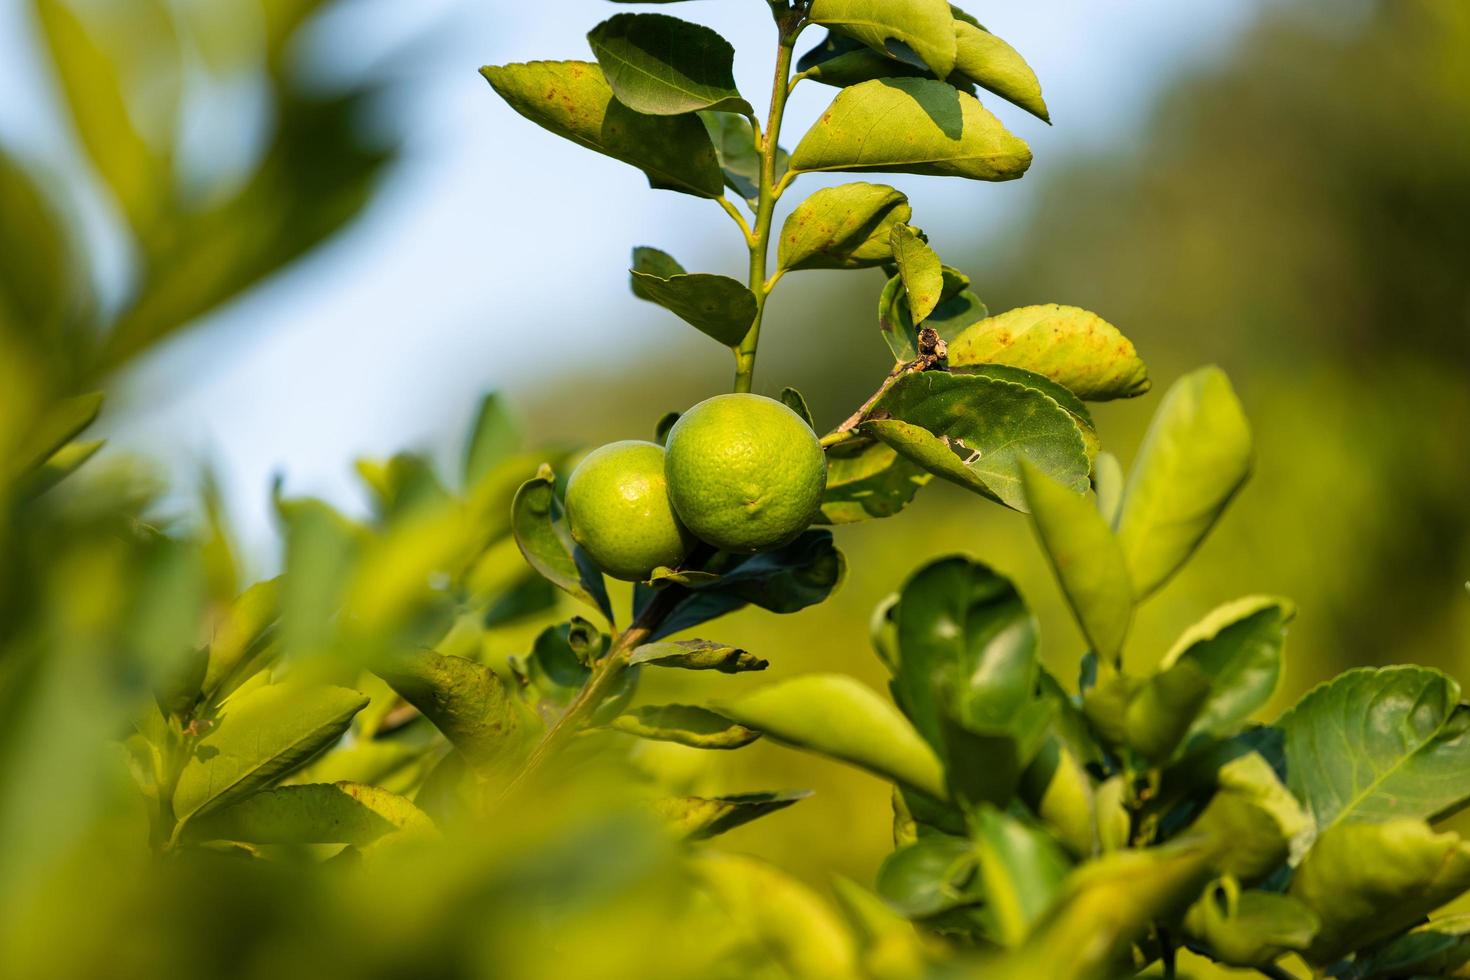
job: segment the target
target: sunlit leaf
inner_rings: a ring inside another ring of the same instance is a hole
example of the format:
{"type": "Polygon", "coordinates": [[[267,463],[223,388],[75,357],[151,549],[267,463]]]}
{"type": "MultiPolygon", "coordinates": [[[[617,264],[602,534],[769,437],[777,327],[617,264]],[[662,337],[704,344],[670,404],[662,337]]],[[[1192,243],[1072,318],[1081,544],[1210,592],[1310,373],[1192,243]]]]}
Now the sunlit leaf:
{"type": "Polygon", "coordinates": [[[895,172],[989,180],[1007,180],[1020,177],[1031,164],[1031,152],[1026,143],[1012,134],[974,98],[942,82],[926,79],[878,79],[843,89],[792,153],[791,168],[795,172],[828,171],[895,172]]]}
{"type": "Polygon", "coordinates": [[[641,706],[612,720],[609,726],[619,731],[648,739],[671,742],[701,749],[733,749],[743,747],[760,737],[760,733],[706,708],[690,705],[668,704],[641,706]]]}
{"type": "Polygon", "coordinates": [[[408,651],[391,656],[374,665],[374,670],[406,701],[424,714],[473,766],[494,769],[524,746],[525,722],[503,680],[489,668],[467,659],[424,651],[408,651]]]}
{"type": "Polygon", "coordinates": [[[1167,759],[1179,746],[1199,715],[1211,692],[1211,679],[1195,662],[1183,660],[1152,675],[1136,691],[1128,702],[1124,719],[1126,743],[1150,761],[1158,762],[1167,759]]]}
{"type": "Polygon", "coordinates": [[[1129,340],[1111,325],[1093,313],[1074,307],[1051,304],[1018,308],[981,320],[966,328],[949,345],[949,355],[952,366],[998,363],[1023,368],[1054,380],[1085,400],[1095,401],[1140,395],[1150,389],[1146,368],[1129,340]]]}
{"type": "Polygon", "coordinates": [[[1184,632],[1160,664],[1166,668],[1182,660],[1192,661],[1210,678],[1211,694],[1191,728],[1191,735],[1198,733],[1227,735],[1270,699],[1280,677],[1287,625],[1295,615],[1295,607],[1286,599],[1253,595],[1221,606],[1184,632]]]}
{"type": "Polygon", "coordinates": [[[928,68],[941,78],[948,76],[955,66],[956,46],[953,17],[946,0],[813,0],[808,16],[811,21],[853,38],[894,59],[928,68]]]}
{"type": "Polygon", "coordinates": [[[800,790],[781,792],[759,792],[735,794],[710,798],[686,797],[655,801],[652,808],[677,833],[691,840],[704,840],[726,832],[751,821],[786,808],[810,796],[811,791],[800,790]]]}
{"type": "MultiPolygon", "coordinates": [[[[934,330],[940,339],[948,343],[966,328],[986,315],[986,307],[971,289],[969,277],[953,267],[942,266],[943,282],[939,302],[922,324],[934,330]]],[[[880,295],[878,315],[880,331],[898,362],[912,361],[918,354],[918,327],[911,312],[901,276],[895,275],[889,281],[880,295]]]]}
{"type": "Polygon", "coordinates": [[[499,393],[490,392],[481,401],[463,454],[463,486],[468,489],[475,486],[499,464],[503,462],[520,448],[522,440],[521,428],[510,412],[504,398],[499,393]]]}
{"type": "Polygon", "coordinates": [[[719,197],[725,182],[712,144],[703,123],[694,116],[665,117],[641,114],[617,101],[598,64],[583,62],[543,62],[483,67],[481,73],[496,91],[521,115],[564,138],[644,170],[651,186],[706,197],[719,197]]]}
{"type": "Polygon", "coordinates": [[[915,229],[906,224],[894,224],[890,234],[890,248],[902,282],[910,314],[916,323],[922,323],[933,311],[940,301],[944,286],[942,264],[937,255],[915,229]]]}
{"type": "Polygon", "coordinates": [[[1031,113],[1044,121],[1050,122],[1049,112],[1042,96],[1040,84],[1034,72],[1010,44],[982,28],[956,16],[954,23],[956,42],[955,72],[1031,113]]]}
{"type": "Polygon", "coordinates": [[[1062,883],[1071,868],[1071,863],[1050,835],[1016,817],[986,805],[974,815],[971,827],[985,899],[985,913],[995,935],[1004,946],[1019,946],[1060,893],[1062,883]]]}
{"type": "Polygon", "coordinates": [[[390,834],[405,831],[424,834],[434,833],[433,823],[408,799],[380,788],[348,782],[295,785],[262,792],[190,823],[187,836],[195,840],[227,840],[263,844],[339,843],[365,846],[390,834]]]}
{"type": "Polygon", "coordinates": [[[1211,956],[1227,964],[1242,967],[1257,967],[1272,962],[1286,953],[1306,950],[1320,925],[1316,915],[1300,901],[1288,895],[1256,890],[1242,890],[1233,879],[1226,878],[1211,884],[1186,914],[1183,925],[1188,934],[1206,945],[1211,956]]]}
{"type": "MultiPolygon", "coordinates": [[[[715,147],[726,185],[747,201],[758,199],[762,172],[762,163],[749,120],[743,116],[728,112],[699,112],[715,147]]],[[[778,145],[775,157],[773,179],[779,181],[786,173],[789,163],[789,153],[778,145]]]]}
{"type": "Polygon", "coordinates": [[[590,45],[617,100],[641,114],[676,115],[702,110],[719,110],[748,114],[754,111],[738,93],[733,77],[734,48],[714,31],[706,27],[661,14],[618,14],[595,27],[588,35],[590,45]]]}
{"type": "Polygon", "coordinates": [[[791,270],[812,269],[855,269],[879,265],[894,258],[890,239],[894,228],[910,220],[912,210],[905,195],[888,185],[859,182],[818,190],[796,207],[783,224],[778,244],[778,268],[791,270]]]}
{"type": "Polygon", "coordinates": [[[978,855],[975,845],[968,839],[942,834],[930,834],[896,850],[885,859],[878,872],[876,887],[880,896],[896,911],[908,918],[925,918],[961,906],[975,904],[984,897],[977,871],[978,855]]]}
{"type": "Polygon", "coordinates": [[[206,695],[214,693],[232,680],[239,681],[241,669],[257,656],[269,640],[270,631],[280,616],[281,579],[272,579],[252,585],[237,598],[216,625],[208,649],[208,668],[201,687],[206,695]]]}
{"type": "Polygon", "coordinates": [[[1213,864],[1217,871],[1249,883],[1263,881],[1289,859],[1299,858],[1312,832],[1312,821],[1261,754],[1253,751],[1222,764],[1215,774],[1216,789],[1198,818],[1189,826],[1188,833],[1214,840],[1213,864]]]}
{"type": "Polygon", "coordinates": [[[681,641],[648,643],[636,648],[629,659],[629,663],[697,670],[715,670],[725,673],[764,670],[769,662],[734,646],[703,640],[685,640],[681,641]]]}
{"type": "Polygon", "coordinates": [[[837,444],[827,450],[827,477],[819,523],[838,524],[892,516],[908,505],[920,489],[933,478],[929,473],[882,442],[865,439],[837,444]]]}

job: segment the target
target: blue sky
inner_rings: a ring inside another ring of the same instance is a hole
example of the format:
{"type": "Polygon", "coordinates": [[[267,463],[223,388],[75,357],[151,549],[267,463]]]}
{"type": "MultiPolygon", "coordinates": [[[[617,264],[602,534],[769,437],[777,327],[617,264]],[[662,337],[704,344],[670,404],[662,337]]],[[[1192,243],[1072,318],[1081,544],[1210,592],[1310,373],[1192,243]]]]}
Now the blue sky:
{"type": "MultiPolygon", "coordinates": [[[[127,379],[124,402],[109,424],[113,445],[139,450],[184,473],[205,458],[219,469],[232,514],[250,541],[264,541],[269,525],[267,492],[272,473],[284,472],[291,493],[319,493],[352,509],[359,506],[351,459],[423,444],[443,444],[446,427],[458,432],[480,391],[516,388],[527,332],[557,338],[573,365],[613,367],[638,349],[688,330],[671,317],[626,296],[625,262],[633,244],[659,244],[699,270],[741,274],[744,253],[725,217],[710,202],[648,190],[639,172],[536,130],[498,101],[475,71],[483,63],[589,57],[583,31],[618,9],[602,0],[557,0],[556,5],[495,0],[362,0],[316,36],[326,64],[369,64],[406,33],[422,32],[411,75],[393,101],[407,136],[407,157],[363,219],[330,247],[228,308],[127,379]]],[[[1216,58],[1267,0],[1015,0],[970,4],[971,12],[1024,53],[1039,74],[1057,127],[1049,128],[991,98],[986,102],[1033,147],[1037,160],[1027,180],[998,186],[920,177],[903,180],[922,224],[939,245],[989,239],[1024,212],[1033,185],[1069,157],[1125,146],[1137,132],[1152,100],[1180,67],[1216,58]]],[[[32,52],[25,3],[13,0],[0,11],[0,87],[23,96],[0,101],[0,135],[42,160],[59,160],[66,147],[32,52]]],[[[704,0],[664,9],[715,27],[737,47],[737,80],[749,100],[761,106],[767,98],[772,27],[755,0],[704,0]]],[[[803,84],[788,113],[788,132],[800,132],[824,109],[834,90],[803,84]]],[[[804,179],[784,203],[788,209],[823,181],[804,179]]],[[[82,208],[94,232],[105,226],[94,206],[82,208]]]]}

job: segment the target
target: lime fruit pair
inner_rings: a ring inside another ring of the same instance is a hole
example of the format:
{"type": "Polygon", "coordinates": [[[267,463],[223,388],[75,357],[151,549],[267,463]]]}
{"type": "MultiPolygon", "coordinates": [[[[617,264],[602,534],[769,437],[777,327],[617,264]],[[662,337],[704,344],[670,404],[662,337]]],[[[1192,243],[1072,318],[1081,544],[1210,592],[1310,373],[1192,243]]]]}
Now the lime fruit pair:
{"type": "Polygon", "coordinates": [[[677,421],[668,434],[667,450],[649,442],[627,441],[609,444],[588,455],[571,475],[566,492],[566,510],[572,536],[607,573],[626,580],[644,580],[658,566],[677,567],[698,539],[727,552],[752,553],[780,546],[797,537],[817,516],[825,486],[826,457],[811,427],[786,405],[765,397],[743,393],[717,396],[695,405],[677,421]]]}

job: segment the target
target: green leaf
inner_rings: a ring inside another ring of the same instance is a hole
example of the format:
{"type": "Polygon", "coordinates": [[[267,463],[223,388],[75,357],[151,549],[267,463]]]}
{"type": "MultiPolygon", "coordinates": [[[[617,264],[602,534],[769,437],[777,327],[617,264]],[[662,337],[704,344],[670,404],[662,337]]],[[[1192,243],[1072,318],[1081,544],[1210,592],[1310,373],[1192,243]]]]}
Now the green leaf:
{"type": "Polygon", "coordinates": [[[56,337],[78,295],[86,292],[76,273],[78,265],[64,224],[54,205],[18,161],[0,148],[0,210],[7,218],[0,226],[0,252],[6,259],[0,266],[0,328],[11,326],[17,336],[56,337]]]}
{"type": "Polygon", "coordinates": [[[765,670],[769,662],[734,646],[705,640],[685,640],[683,641],[649,643],[636,648],[629,659],[629,663],[694,670],[715,670],[725,673],[765,670]]]}
{"type": "Polygon", "coordinates": [[[1033,70],[1008,43],[980,27],[957,17],[954,21],[956,40],[956,56],[955,69],[957,73],[1049,123],[1049,113],[1042,96],[1040,84],[1033,70]]]}
{"type": "Polygon", "coordinates": [[[1110,528],[1089,500],[1056,483],[1027,463],[1021,464],[1025,497],[1036,531],[1069,604],[1093,651],[1103,660],[1118,661],[1132,618],[1133,598],[1123,554],[1110,528]]]}
{"type": "Polygon", "coordinates": [[[971,826],[985,899],[986,914],[994,935],[1002,945],[1013,947],[1021,944],[1061,891],[1062,883],[1071,868],[1071,863],[1048,834],[1013,816],[986,805],[973,816],[971,826]]]}
{"type": "Polygon", "coordinates": [[[640,114],[614,99],[613,92],[598,65],[581,61],[543,62],[482,67],[481,74],[515,111],[555,134],[644,170],[651,186],[711,198],[722,195],[724,180],[713,145],[703,124],[696,116],[655,116],[640,114]]]}
{"type": "Polygon", "coordinates": [[[1263,756],[1251,751],[1220,766],[1215,775],[1216,789],[1204,810],[1189,828],[1189,833],[1213,839],[1215,847],[1214,866],[1219,872],[1247,882],[1263,881],[1291,857],[1298,857],[1312,830],[1312,822],[1263,756]]]}
{"type": "Polygon", "coordinates": [[[937,833],[921,837],[916,841],[893,852],[885,859],[878,872],[876,886],[878,893],[894,910],[910,919],[925,918],[962,906],[975,904],[984,897],[977,874],[978,855],[974,844],[967,839],[937,833]]]}
{"type": "Polygon", "coordinates": [[[1100,441],[1097,435],[1095,422],[1090,410],[1084,402],[1068,389],[1049,378],[1021,368],[999,364],[988,364],[956,367],[951,366],[952,373],[971,376],[979,376],[1017,383],[1036,389],[1050,397],[1071,415],[1083,439],[1085,451],[1090,461],[1094,460],[1100,449],[1100,441]]]}
{"type": "Polygon", "coordinates": [[[213,727],[197,740],[180,772],[173,796],[173,811],[180,825],[243,799],[278,782],[338,740],[347,729],[353,716],[368,703],[368,698],[353,690],[328,686],[307,686],[290,683],[269,685],[238,694],[224,704],[213,727]]]}
{"type": "Polygon", "coordinates": [[[532,650],[523,664],[526,678],[542,701],[563,710],[572,703],[591,675],[591,666],[608,648],[610,641],[588,621],[574,616],[570,621],[545,627],[534,639],[532,650]]]}
{"type": "Polygon", "coordinates": [[[922,324],[938,305],[944,288],[942,265],[938,256],[928,245],[917,230],[906,224],[894,224],[890,234],[890,249],[903,286],[908,309],[915,324],[922,324]]]}
{"type": "MultiPolygon", "coordinates": [[[[803,76],[822,83],[839,87],[845,87],[875,79],[899,77],[935,78],[926,68],[894,60],[847,36],[829,31],[823,41],[800,57],[796,67],[803,76]]],[[[973,86],[963,77],[952,73],[946,81],[973,94],[973,86]]]]}
{"type": "Polygon", "coordinates": [[[679,835],[691,840],[706,840],[767,815],[782,810],[810,796],[810,790],[779,792],[754,792],[707,798],[693,796],[655,801],[652,808],[679,835]]]}
{"type": "Polygon", "coordinates": [[[1289,952],[1306,950],[1320,925],[1316,915],[1302,903],[1291,896],[1265,891],[1242,891],[1234,880],[1227,877],[1211,884],[1185,915],[1183,926],[1186,934],[1205,944],[1213,958],[1230,965],[1241,967],[1262,967],[1289,952]]]}
{"type": "Polygon", "coordinates": [[[808,16],[809,20],[860,41],[877,51],[897,60],[928,68],[939,78],[947,77],[954,69],[956,58],[956,42],[953,17],[946,0],[813,0],[808,16]]]}
{"type": "Polygon", "coordinates": [[[875,693],[854,679],[841,675],[806,675],[765,687],[734,702],[716,704],[716,711],[779,742],[844,761],[882,777],[898,781],[939,799],[946,795],[943,767],[936,755],[901,714],[875,693]]]}
{"type": "Polygon", "coordinates": [[[1117,329],[1093,313],[1075,307],[1046,304],[1013,309],[969,325],[948,346],[951,367],[996,363],[1020,367],[1054,380],[1084,400],[1099,401],[1141,395],[1150,389],[1146,368],[1131,343],[1117,329]]]}
{"type": "Polygon", "coordinates": [[[1020,483],[1020,463],[1025,459],[1056,481],[1080,493],[1086,489],[1089,465],[1083,440],[1071,415],[1052,398],[1034,388],[998,379],[930,371],[902,377],[876,404],[874,417],[860,426],[862,433],[876,437],[933,474],[1020,510],[1026,506],[1020,483]]]}
{"type": "Polygon", "coordinates": [[[655,442],[662,446],[666,444],[669,432],[678,420],[681,413],[670,411],[660,417],[655,426],[655,442]]]}
{"type": "Polygon", "coordinates": [[[524,483],[516,493],[512,507],[512,520],[515,539],[528,564],[555,586],[599,610],[611,625],[613,618],[602,575],[573,542],[562,518],[555,495],[554,478],[548,467],[543,467],[536,477],[524,483]]]}
{"type": "Polygon", "coordinates": [[[23,483],[23,493],[37,495],[44,493],[57,485],[77,471],[104,447],[106,440],[92,440],[81,442],[70,442],[60,448],[48,459],[31,473],[23,483]]]}
{"type": "Polygon", "coordinates": [[[519,449],[522,443],[522,431],[499,393],[491,392],[482,399],[463,456],[463,485],[467,490],[476,486],[484,478],[519,449]]]}
{"type": "Polygon", "coordinates": [[[243,680],[243,668],[256,657],[268,642],[271,630],[279,618],[282,581],[278,578],[257,583],[244,591],[231,605],[228,612],[216,623],[208,651],[208,666],[202,685],[203,694],[209,695],[224,688],[228,682],[243,680]]]}
{"type": "Polygon", "coordinates": [[[670,704],[664,705],[641,706],[630,713],[617,716],[610,724],[610,728],[647,739],[666,741],[701,749],[733,749],[742,747],[761,737],[759,732],[738,724],[709,709],[691,705],[670,704]]]}
{"type": "Polygon", "coordinates": [[[631,283],[634,294],[640,298],[664,307],[705,334],[730,347],[738,346],[755,318],[757,307],[756,298],[746,286],[728,277],[704,273],[688,274],[666,253],[646,247],[634,250],[631,283]]]}
{"type": "Polygon", "coordinates": [[[1091,779],[1077,755],[1065,740],[1052,733],[1022,774],[1018,790],[1019,796],[1051,831],[1059,842],[1075,857],[1089,858],[1098,850],[1097,803],[1091,779]]]}
{"type": "Polygon", "coordinates": [[[1320,964],[1331,963],[1350,951],[1367,947],[1419,922],[1426,915],[1470,888],[1470,846],[1453,833],[1437,834],[1426,824],[1413,818],[1400,818],[1381,823],[1342,823],[1328,828],[1321,834],[1293,876],[1289,893],[1319,916],[1321,927],[1305,955],[1309,961],[1320,964]]]}
{"type": "Polygon", "coordinates": [[[1115,526],[1121,503],[1124,487],[1125,477],[1121,464],[1116,456],[1108,452],[1100,452],[1094,457],[1092,479],[1098,511],[1110,526],[1115,526]]]}
{"type": "Polygon", "coordinates": [[[712,29],[662,14],[618,14],[595,27],[588,35],[589,43],[617,100],[637,112],[652,115],[677,115],[702,110],[720,110],[745,114],[754,113],[750,105],[738,95],[733,76],[733,47],[712,29]]]}
{"type": "Polygon", "coordinates": [[[1124,492],[1117,529],[1138,598],[1142,600],[1162,586],[1189,558],[1249,475],[1252,461],[1251,433],[1241,407],[1224,373],[1212,366],[1186,375],[1170,388],[1153,417],[1124,492]]]}
{"type": "Polygon", "coordinates": [[[1395,938],[1368,952],[1356,955],[1348,968],[1339,974],[1345,980],[1375,980],[1406,976],[1439,977],[1462,975],[1464,966],[1470,962],[1470,914],[1435,919],[1395,938]]]}
{"type": "MultiPolygon", "coordinates": [[[[715,147],[726,186],[751,203],[757,200],[762,176],[762,161],[749,120],[742,116],[727,112],[702,112],[698,114],[704,122],[715,147]]],[[[778,145],[775,157],[773,179],[779,181],[785,174],[789,165],[789,153],[778,145]]]]}
{"type": "Polygon", "coordinates": [[[192,822],[186,836],[197,841],[222,840],[261,844],[347,844],[364,847],[390,834],[404,831],[433,834],[435,828],[429,818],[406,798],[376,787],[349,782],[295,785],[262,792],[192,822]]]}
{"type": "MultiPolygon", "coordinates": [[[[679,602],[654,632],[654,640],[688,629],[751,604],[775,613],[792,613],[824,600],[841,585],[846,573],[846,560],[833,543],[831,532],[824,530],[808,530],[790,544],[777,549],[746,556],[732,556],[715,581],[691,586],[688,595],[679,602]]],[[[652,590],[640,586],[635,591],[635,615],[643,610],[654,594],[652,590]]]]}
{"type": "Polygon", "coordinates": [[[862,171],[907,173],[997,181],[1019,178],[1031,164],[1031,152],[1026,143],[1006,130],[976,99],[944,83],[927,79],[890,78],[865,82],[842,90],[793,152],[790,167],[797,172],[830,171],[862,171]]]}
{"type": "Polygon", "coordinates": [[[1290,787],[1314,815],[1320,832],[1354,821],[1382,821],[1400,817],[1440,818],[1462,807],[1470,796],[1470,708],[1459,703],[1460,687],[1452,678],[1429,668],[1405,666],[1349,671],[1311,691],[1276,724],[1285,732],[1285,753],[1290,787]]]}
{"type": "Polygon", "coordinates": [[[932,479],[929,473],[884,443],[863,439],[837,444],[827,450],[827,477],[819,523],[840,524],[892,516],[908,505],[920,489],[932,479]]]}
{"type": "MultiPolygon", "coordinates": [[[[969,326],[986,315],[986,307],[970,288],[970,278],[953,267],[942,266],[943,283],[939,302],[923,323],[947,343],[969,326]]],[[[907,363],[917,356],[919,331],[911,312],[901,276],[895,274],[886,285],[879,299],[879,326],[883,337],[898,361],[907,363]]]]}
{"type": "Polygon", "coordinates": [[[833,875],[831,883],[835,895],[852,931],[857,937],[864,962],[872,976],[886,980],[922,976],[927,969],[926,940],[912,926],[877,895],[842,875],[833,875]]]}
{"type": "Polygon", "coordinates": [[[1278,597],[1250,596],[1222,605],[1184,632],[1160,664],[1166,668],[1185,659],[1194,663],[1210,680],[1212,691],[1190,730],[1190,737],[1199,734],[1229,735],[1255,711],[1264,705],[1273,693],[1280,677],[1287,625],[1296,614],[1292,602],[1278,597]]]}
{"type": "Polygon", "coordinates": [[[374,671],[406,701],[420,711],[474,766],[491,771],[519,752],[526,736],[526,725],[504,681],[487,667],[464,658],[425,651],[405,651],[374,665],[374,671]]]}
{"type": "Polygon", "coordinates": [[[1153,675],[1139,687],[1128,703],[1124,721],[1127,744],[1151,762],[1160,762],[1168,759],[1181,744],[1210,695],[1211,685],[1209,676],[1192,661],[1182,661],[1153,675]]]}
{"type": "Polygon", "coordinates": [[[809,408],[804,398],[798,390],[789,386],[782,389],[779,399],[783,404],[790,408],[811,428],[815,429],[813,419],[809,408]]]}
{"type": "Polygon", "coordinates": [[[778,268],[785,270],[818,269],[856,269],[880,265],[894,258],[890,239],[893,229],[909,220],[913,212],[904,194],[887,185],[859,182],[818,190],[796,207],[784,223],[778,243],[778,268]]]}
{"type": "Polygon", "coordinates": [[[33,431],[24,438],[16,451],[20,471],[40,467],[91,425],[99,415],[104,398],[101,391],[59,400],[54,404],[33,431]]]}

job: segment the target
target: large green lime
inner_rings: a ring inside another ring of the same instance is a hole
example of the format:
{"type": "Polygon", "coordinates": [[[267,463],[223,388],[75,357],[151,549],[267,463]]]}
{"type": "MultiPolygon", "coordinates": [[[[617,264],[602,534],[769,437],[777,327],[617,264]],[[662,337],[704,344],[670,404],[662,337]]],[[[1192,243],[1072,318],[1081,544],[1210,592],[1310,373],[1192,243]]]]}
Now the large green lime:
{"type": "Polygon", "coordinates": [[[629,440],[607,444],[588,454],[574,470],[567,483],[565,506],[572,537],[603,570],[617,578],[630,581],[645,580],[657,566],[677,566],[686,556],[694,540],[678,520],[671,506],[666,485],[663,448],[651,442],[629,440]]]}
{"type": "Polygon", "coordinates": [[[665,469],[673,507],[686,526],[703,540],[725,551],[751,553],[785,544],[806,529],[818,513],[825,487],[826,459],[815,433],[799,415],[777,400],[743,393],[716,396],[694,406],[675,423],[668,436],[665,469]]]}

